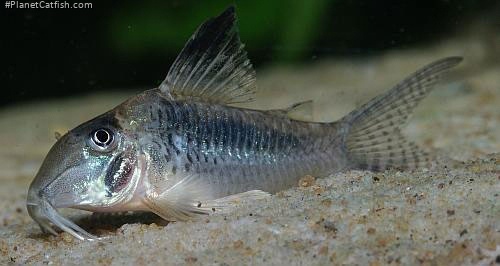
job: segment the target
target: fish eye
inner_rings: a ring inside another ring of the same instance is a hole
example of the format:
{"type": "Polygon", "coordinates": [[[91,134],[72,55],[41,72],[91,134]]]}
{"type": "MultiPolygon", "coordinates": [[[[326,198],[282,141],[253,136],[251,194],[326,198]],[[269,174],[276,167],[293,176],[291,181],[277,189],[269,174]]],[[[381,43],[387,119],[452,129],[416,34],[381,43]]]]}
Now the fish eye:
{"type": "Polygon", "coordinates": [[[109,149],[112,145],[114,142],[115,137],[114,136],[113,132],[109,129],[105,128],[99,128],[101,129],[94,130],[91,134],[91,143],[93,147],[94,148],[100,151],[104,151],[109,149]]]}

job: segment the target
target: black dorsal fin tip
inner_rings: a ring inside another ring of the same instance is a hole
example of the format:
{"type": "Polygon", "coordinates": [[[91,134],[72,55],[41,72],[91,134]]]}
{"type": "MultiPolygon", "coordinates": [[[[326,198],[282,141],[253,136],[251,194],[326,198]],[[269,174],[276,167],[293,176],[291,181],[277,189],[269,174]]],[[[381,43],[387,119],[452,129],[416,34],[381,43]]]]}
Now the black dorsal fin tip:
{"type": "Polygon", "coordinates": [[[236,8],[234,4],[232,4],[228,6],[225,11],[224,11],[218,16],[221,17],[232,17],[233,20],[236,20],[236,8]]]}

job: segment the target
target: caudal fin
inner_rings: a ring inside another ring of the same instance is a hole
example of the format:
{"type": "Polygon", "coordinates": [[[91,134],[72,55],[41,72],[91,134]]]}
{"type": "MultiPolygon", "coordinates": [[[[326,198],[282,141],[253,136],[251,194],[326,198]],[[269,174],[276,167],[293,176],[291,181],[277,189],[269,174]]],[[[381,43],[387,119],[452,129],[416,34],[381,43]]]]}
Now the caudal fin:
{"type": "Polygon", "coordinates": [[[407,141],[401,132],[401,128],[406,122],[416,106],[431,91],[442,75],[462,61],[462,57],[448,57],[429,64],[408,77],[386,93],[378,96],[346,116],[342,121],[349,128],[346,134],[346,147],[351,168],[359,169],[382,170],[388,168],[414,168],[428,164],[431,159],[430,155],[411,142],[407,141]]]}

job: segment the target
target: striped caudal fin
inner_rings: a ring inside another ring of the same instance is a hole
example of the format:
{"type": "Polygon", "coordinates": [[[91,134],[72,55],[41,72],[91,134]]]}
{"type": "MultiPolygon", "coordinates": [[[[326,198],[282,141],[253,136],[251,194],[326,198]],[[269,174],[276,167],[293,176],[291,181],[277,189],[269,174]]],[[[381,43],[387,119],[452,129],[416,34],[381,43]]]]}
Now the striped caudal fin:
{"type": "Polygon", "coordinates": [[[402,134],[401,129],[415,108],[422,99],[427,96],[443,74],[456,65],[461,61],[462,57],[449,57],[437,61],[422,68],[387,92],[373,99],[345,117],[342,122],[346,123],[348,129],[345,141],[349,161],[352,168],[359,169],[382,170],[389,168],[399,168],[403,169],[414,168],[427,165],[432,157],[413,143],[406,140],[402,134]]]}

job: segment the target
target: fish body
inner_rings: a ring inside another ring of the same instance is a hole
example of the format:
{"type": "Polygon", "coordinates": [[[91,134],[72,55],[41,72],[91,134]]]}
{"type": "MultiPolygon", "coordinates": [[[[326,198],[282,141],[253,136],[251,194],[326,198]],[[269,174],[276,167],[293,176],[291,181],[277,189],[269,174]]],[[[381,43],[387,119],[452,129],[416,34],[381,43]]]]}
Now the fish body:
{"type": "Polygon", "coordinates": [[[221,105],[189,101],[171,101],[163,97],[161,91],[155,88],[124,104],[131,105],[123,116],[128,118],[121,122],[123,129],[129,126],[131,117],[138,117],[131,120],[138,122],[128,129],[138,133],[138,141],[143,153],[155,164],[150,167],[147,176],[158,176],[158,182],[165,182],[165,178],[174,184],[191,174],[200,175],[204,181],[213,185],[213,196],[220,197],[256,189],[271,192],[280,191],[297,183],[298,179],[289,177],[300,177],[307,174],[324,175],[345,169],[347,163],[345,150],[342,145],[341,135],[338,131],[338,123],[313,123],[294,120],[264,111],[244,109],[221,105]]]}
{"type": "Polygon", "coordinates": [[[230,7],[220,15],[203,23],[183,49],[160,86],[132,97],[113,109],[73,129],[59,139],[49,152],[29,189],[27,207],[30,215],[44,230],[55,234],[54,225],[80,239],[97,238],[58,213],[57,208],[74,208],[98,212],[113,211],[151,211],[168,220],[185,220],[216,210],[228,209],[235,198],[258,198],[294,186],[305,175],[322,176],[349,169],[415,168],[429,163],[430,156],[405,139],[400,130],[419,101],[428,94],[441,75],[461,61],[459,57],[445,58],[422,68],[387,92],[375,98],[338,121],[327,123],[300,120],[294,116],[294,112],[308,106],[310,102],[299,103],[283,110],[256,110],[233,107],[234,103],[250,101],[255,90],[255,73],[240,42],[235,22],[234,8],[230,7]]]}

